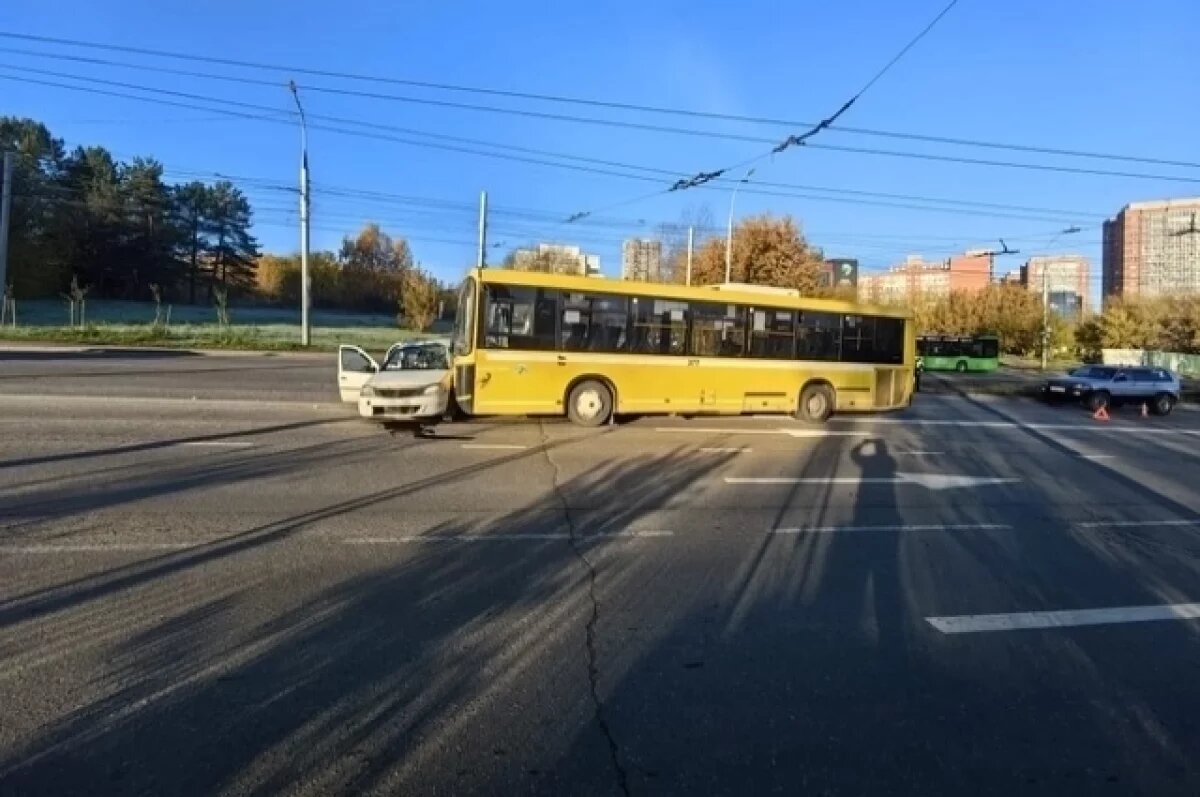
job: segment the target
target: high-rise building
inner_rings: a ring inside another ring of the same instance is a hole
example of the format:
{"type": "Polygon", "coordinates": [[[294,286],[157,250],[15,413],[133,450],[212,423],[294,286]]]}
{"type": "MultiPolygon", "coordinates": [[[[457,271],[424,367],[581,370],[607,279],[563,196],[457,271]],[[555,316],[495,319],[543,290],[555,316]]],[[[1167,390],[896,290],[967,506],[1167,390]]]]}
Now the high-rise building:
{"type": "Polygon", "coordinates": [[[1103,225],[1102,283],[1104,296],[1158,296],[1200,292],[1200,198],[1130,203],[1103,225]]]}
{"type": "Polygon", "coordinates": [[[627,280],[658,282],[663,281],[662,267],[663,259],[662,255],[663,245],[658,239],[625,239],[622,248],[622,261],[621,278],[627,280]]]}
{"type": "Polygon", "coordinates": [[[1021,283],[1040,297],[1044,290],[1048,296],[1050,310],[1064,318],[1075,319],[1086,313],[1088,308],[1089,264],[1087,258],[1079,255],[1052,255],[1032,257],[1021,268],[1021,283]]]}
{"type": "Polygon", "coordinates": [[[911,255],[902,263],[881,274],[858,277],[858,293],[861,298],[877,302],[906,302],[918,298],[942,298],[954,291],[980,291],[991,283],[992,267],[992,255],[985,251],[969,251],[961,255],[952,257],[945,261],[926,261],[916,255],[911,255]]]}
{"type": "Polygon", "coordinates": [[[534,248],[517,249],[513,253],[514,268],[554,273],[596,276],[600,274],[600,256],[583,253],[580,247],[556,244],[540,243],[534,248]]]}

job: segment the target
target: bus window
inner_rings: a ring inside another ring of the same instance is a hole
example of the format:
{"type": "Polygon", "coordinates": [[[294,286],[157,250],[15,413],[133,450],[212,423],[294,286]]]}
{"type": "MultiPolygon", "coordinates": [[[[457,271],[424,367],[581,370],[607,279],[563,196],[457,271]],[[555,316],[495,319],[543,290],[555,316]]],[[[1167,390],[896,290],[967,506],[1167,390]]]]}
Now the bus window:
{"type": "Polygon", "coordinates": [[[687,316],[688,304],[684,302],[642,297],[633,297],[630,303],[630,313],[633,320],[631,334],[631,350],[636,353],[675,355],[684,355],[687,332],[687,316]]]}
{"type": "Polygon", "coordinates": [[[733,357],[742,356],[745,350],[745,308],[734,305],[725,305],[703,302],[690,303],[692,335],[688,353],[697,356],[718,356],[733,357]]]}
{"type": "Polygon", "coordinates": [[[876,319],[875,342],[875,358],[874,362],[884,364],[902,364],[904,360],[904,341],[905,323],[903,319],[880,317],[876,319]]]}
{"type": "Polygon", "coordinates": [[[471,334],[474,319],[475,299],[474,292],[475,284],[474,280],[468,277],[460,288],[456,313],[453,326],[451,350],[452,355],[463,355],[470,354],[473,349],[473,340],[471,334]]]}
{"type": "Polygon", "coordinates": [[[597,294],[563,293],[561,329],[562,349],[568,351],[587,351],[616,353],[628,350],[627,322],[628,318],[628,301],[625,297],[597,294]]]}
{"type": "Polygon", "coordinates": [[[796,315],[793,311],[759,308],[751,310],[750,339],[750,356],[755,357],[789,359],[793,358],[794,336],[794,320],[796,315]]]}
{"type": "Polygon", "coordinates": [[[557,309],[557,293],[547,289],[516,287],[488,284],[486,288],[484,347],[529,350],[555,350],[557,341],[555,333],[557,309]]]}
{"type": "Polygon", "coordinates": [[[841,334],[841,317],[835,314],[815,311],[801,312],[797,331],[797,359],[827,361],[836,361],[840,358],[841,334]]]}
{"type": "Polygon", "coordinates": [[[876,362],[875,342],[876,320],[873,316],[851,315],[843,316],[841,360],[849,362],[869,363],[876,362]]]}

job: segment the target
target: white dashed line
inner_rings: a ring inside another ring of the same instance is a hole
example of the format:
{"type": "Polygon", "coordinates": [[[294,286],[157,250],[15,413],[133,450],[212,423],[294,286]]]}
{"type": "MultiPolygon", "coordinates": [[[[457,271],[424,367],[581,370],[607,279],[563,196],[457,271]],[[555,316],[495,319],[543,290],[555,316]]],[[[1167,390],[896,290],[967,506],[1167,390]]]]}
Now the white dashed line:
{"type": "Polygon", "coordinates": [[[255,444],[250,442],[228,441],[184,441],[174,444],[179,446],[194,447],[233,448],[247,448],[254,447],[255,444]]]}
{"type": "Polygon", "coordinates": [[[928,623],[943,634],[973,633],[1057,628],[1156,621],[1200,619],[1200,603],[1188,603],[1076,610],[1023,612],[1018,613],[929,617],[925,618],[928,623]]]}
{"type": "Polygon", "coordinates": [[[752,451],[752,449],[747,447],[740,448],[738,447],[701,447],[698,451],[705,453],[748,453],[752,451]]]}
{"type": "MultiPolygon", "coordinates": [[[[345,544],[354,545],[424,544],[431,543],[484,543],[526,541],[567,540],[573,539],[571,533],[512,533],[407,535],[387,537],[370,537],[348,538],[341,541],[345,544]]],[[[675,532],[667,530],[634,530],[630,531],[597,533],[584,533],[577,535],[576,539],[583,541],[595,539],[626,538],[660,538],[673,536],[675,532]]]]}
{"type": "Polygon", "coordinates": [[[1077,522],[1072,525],[1083,528],[1125,527],[1166,526],[1191,526],[1200,525],[1200,519],[1171,519],[1167,520],[1120,520],[1077,522]]]}
{"type": "Polygon", "coordinates": [[[528,445],[512,444],[462,444],[462,449],[473,450],[524,450],[528,448],[528,445]]]}
{"type": "Polygon", "coordinates": [[[827,533],[852,532],[920,532],[945,531],[994,530],[1005,530],[1013,528],[1007,524],[910,524],[904,525],[831,526],[824,526],[779,528],[773,529],[770,533],[780,535],[820,534],[827,533]]]}

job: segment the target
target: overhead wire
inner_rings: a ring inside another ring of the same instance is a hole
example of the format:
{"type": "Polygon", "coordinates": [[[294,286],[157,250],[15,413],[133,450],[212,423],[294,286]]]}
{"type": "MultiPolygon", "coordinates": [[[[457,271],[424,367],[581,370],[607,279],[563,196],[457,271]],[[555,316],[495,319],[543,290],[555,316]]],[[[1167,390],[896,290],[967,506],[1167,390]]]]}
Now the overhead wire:
{"type": "MultiPolygon", "coordinates": [[[[9,31],[0,31],[0,38],[60,46],[73,47],[283,73],[459,93],[615,110],[711,120],[783,127],[806,127],[814,123],[789,119],[678,108],[638,103],[437,82],[236,59],[9,31]]],[[[830,125],[828,130],[866,136],[878,136],[931,143],[986,148],[1038,154],[1121,161],[1200,169],[1200,162],[1012,143],[838,125],[830,125]]],[[[68,57],[57,53],[46,53],[8,48],[12,51],[49,57],[68,57]]],[[[516,111],[493,106],[480,106],[477,110],[516,111]]],[[[165,68],[148,65],[129,65],[151,71],[165,68]]],[[[917,40],[913,40],[892,61],[898,60],[917,40]]],[[[570,121],[607,121],[583,117],[570,121]]],[[[877,73],[876,81],[890,64],[877,73]]],[[[304,86],[312,91],[320,87],[304,86]]]]}

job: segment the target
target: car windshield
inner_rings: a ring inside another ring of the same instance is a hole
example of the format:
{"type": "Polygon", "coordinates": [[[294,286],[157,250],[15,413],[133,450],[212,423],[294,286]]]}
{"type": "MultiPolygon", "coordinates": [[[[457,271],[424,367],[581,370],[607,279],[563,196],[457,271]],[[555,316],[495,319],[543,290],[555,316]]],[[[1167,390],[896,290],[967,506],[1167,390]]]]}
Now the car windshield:
{"type": "Polygon", "coordinates": [[[443,370],[449,368],[447,349],[443,344],[416,344],[398,347],[392,350],[383,366],[383,371],[434,370],[443,370]]]}

